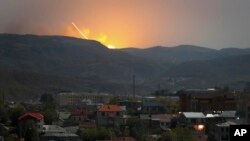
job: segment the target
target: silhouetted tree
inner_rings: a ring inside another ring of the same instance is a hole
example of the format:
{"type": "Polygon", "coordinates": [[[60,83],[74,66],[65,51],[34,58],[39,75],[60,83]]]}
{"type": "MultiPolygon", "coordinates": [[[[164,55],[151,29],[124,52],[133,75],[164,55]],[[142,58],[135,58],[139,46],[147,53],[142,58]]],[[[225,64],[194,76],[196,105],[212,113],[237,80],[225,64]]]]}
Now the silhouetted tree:
{"type": "Polygon", "coordinates": [[[45,93],[43,94],[42,94],[40,98],[40,102],[41,102],[45,104],[50,103],[54,103],[55,101],[52,95],[50,94],[45,93]]]}
{"type": "Polygon", "coordinates": [[[176,135],[176,137],[175,141],[194,141],[195,138],[193,133],[190,129],[186,128],[176,127],[178,128],[173,129],[173,131],[176,135]]]}
{"type": "Polygon", "coordinates": [[[148,132],[148,123],[145,122],[139,119],[130,119],[127,122],[128,127],[129,125],[129,129],[130,135],[138,140],[142,140],[146,137],[145,136],[148,132]]]}
{"type": "Polygon", "coordinates": [[[80,138],[84,141],[89,141],[104,140],[109,140],[111,137],[111,133],[108,129],[104,128],[94,128],[92,129],[86,129],[81,132],[80,133],[80,138]]]}
{"type": "Polygon", "coordinates": [[[18,119],[25,111],[24,105],[23,107],[21,104],[16,105],[13,109],[10,110],[10,118],[12,125],[16,126],[18,123],[18,119]]]}
{"type": "Polygon", "coordinates": [[[176,137],[176,133],[172,131],[166,131],[168,132],[164,132],[159,139],[159,141],[175,141],[176,137]]]}
{"type": "Polygon", "coordinates": [[[21,137],[24,137],[25,141],[39,141],[40,139],[39,140],[39,135],[38,133],[36,124],[34,120],[30,119],[31,120],[26,120],[19,123],[19,130],[21,137]]]}
{"type": "Polygon", "coordinates": [[[52,122],[57,120],[58,118],[58,117],[57,113],[55,109],[45,109],[42,113],[44,116],[44,122],[47,124],[52,124],[52,122]]]}
{"type": "Polygon", "coordinates": [[[8,118],[8,110],[4,105],[0,105],[0,123],[4,123],[7,122],[8,118]]]}

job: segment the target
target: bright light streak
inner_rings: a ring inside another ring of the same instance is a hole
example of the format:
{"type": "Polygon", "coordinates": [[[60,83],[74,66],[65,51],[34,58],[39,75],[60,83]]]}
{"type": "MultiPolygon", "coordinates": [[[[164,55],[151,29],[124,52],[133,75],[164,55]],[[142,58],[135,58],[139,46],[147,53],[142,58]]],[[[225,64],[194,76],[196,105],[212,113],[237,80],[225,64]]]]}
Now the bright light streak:
{"type": "Polygon", "coordinates": [[[72,24],[77,31],[81,34],[84,39],[88,39],[87,36],[85,36],[75,24],[73,21],[72,24]]]}

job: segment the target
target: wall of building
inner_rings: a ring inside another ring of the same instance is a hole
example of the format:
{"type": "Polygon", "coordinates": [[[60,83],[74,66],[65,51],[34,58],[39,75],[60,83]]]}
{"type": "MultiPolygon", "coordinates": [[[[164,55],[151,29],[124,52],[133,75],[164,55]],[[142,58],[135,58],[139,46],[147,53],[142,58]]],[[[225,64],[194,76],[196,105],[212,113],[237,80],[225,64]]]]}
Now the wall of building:
{"type": "Polygon", "coordinates": [[[196,112],[215,111],[225,111],[236,110],[236,102],[237,104],[235,97],[229,94],[225,94],[217,92],[210,93],[212,92],[206,93],[198,93],[186,92],[184,91],[179,95],[180,99],[180,110],[183,112],[196,112]]]}
{"type": "Polygon", "coordinates": [[[98,110],[97,115],[97,125],[100,126],[114,126],[116,124],[121,124],[123,121],[122,116],[123,118],[123,112],[99,112],[98,110]],[[115,116],[110,117],[107,115],[112,114],[115,116]]]}
{"type": "Polygon", "coordinates": [[[81,101],[85,99],[88,99],[94,102],[104,103],[104,104],[109,102],[110,98],[109,95],[105,94],[91,93],[77,93],[70,92],[66,93],[59,93],[58,96],[57,101],[58,99],[58,103],[60,106],[64,106],[77,105],[81,104],[81,101]]]}

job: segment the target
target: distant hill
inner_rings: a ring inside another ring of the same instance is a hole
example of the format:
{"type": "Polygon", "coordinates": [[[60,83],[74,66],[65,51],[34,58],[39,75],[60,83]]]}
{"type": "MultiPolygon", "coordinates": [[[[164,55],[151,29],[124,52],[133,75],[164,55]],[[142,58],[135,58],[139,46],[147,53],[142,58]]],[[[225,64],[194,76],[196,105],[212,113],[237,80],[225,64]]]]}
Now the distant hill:
{"type": "Polygon", "coordinates": [[[108,49],[103,45],[96,41],[90,40],[84,40],[75,38],[59,36],[46,36],[24,35],[2,34],[0,37],[0,68],[6,68],[22,70],[36,72],[46,74],[50,74],[63,76],[87,78],[93,77],[97,77],[100,79],[104,79],[108,81],[117,82],[121,83],[130,81],[130,78],[134,73],[142,82],[145,76],[151,76],[158,73],[159,68],[165,68],[159,64],[148,59],[143,59],[139,57],[133,56],[118,50],[112,50],[108,49]]]}
{"type": "MultiPolygon", "coordinates": [[[[55,85],[57,89],[83,90],[92,89],[98,91],[104,91],[115,94],[126,94],[131,93],[132,74],[136,76],[136,80],[138,91],[142,84],[149,79],[161,74],[162,70],[165,70],[166,66],[163,66],[157,62],[127,54],[118,50],[110,50],[100,43],[92,40],[84,40],[76,38],[60,36],[46,36],[26,35],[4,34],[0,34],[0,70],[12,70],[16,76],[20,75],[28,77],[22,77],[18,80],[26,79],[31,82],[34,81],[41,81],[45,84],[40,83],[33,87],[40,87],[35,91],[39,93],[38,89],[46,90],[51,88],[46,84],[51,81],[51,85],[55,85]],[[67,84],[57,83],[59,80],[72,82],[67,84]],[[30,79],[29,75],[33,75],[35,73],[36,79],[30,79]]],[[[11,78],[2,77],[2,85],[6,80],[11,79],[11,83],[19,83],[11,75],[11,78]]],[[[8,75],[7,71],[3,71],[2,76],[8,75]]],[[[34,83],[30,83],[32,86],[34,83]]],[[[26,84],[25,87],[29,87],[26,84]]],[[[12,90],[8,90],[9,93],[12,90]]]]}
{"type": "Polygon", "coordinates": [[[250,54],[250,48],[243,49],[235,48],[225,48],[220,50],[219,49],[219,53],[221,57],[224,56],[234,56],[245,55],[250,54]]]}
{"type": "Polygon", "coordinates": [[[123,90],[123,94],[131,92],[130,85],[111,83],[104,80],[99,80],[93,81],[86,79],[74,78],[58,76],[51,75],[31,72],[24,71],[10,70],[0,70],[0,97],[1,99],[4,93],[5,98],[17,100],[27,100],[27,98],[32,99],[37,99],[41,94],[45,93],[56,94],[62,91],[87,92],[95,92],[120,94],[120,91],[123,90]]]}
{"type": "Polygon", "coordinates": [[[79,80],[60,77],[30,72],[21,71],[13,70],[0,70],[0,92],[2,96],[4,94],[6,98],[13,98],[23,100],[26,98],[37,98],[39,94],[48,93],[54,93],[62,91],[68,91],[72,89],[82,91],[80,90],[84,90],[84,85],[83,81],[79,80]]]}
{"type": "Polygon", "coordinates": [[[62,36],[44,36],[28,35],[0,34],[0,95],[4,93],[10,97],[35,97],[45,92],[56,93],[60,91],[93,91],[106,92],[114,94],[131,94],[132,90],[132,76],[136,75],[136,94],[146,94],[157,89],[159,83],[162,88],[167,88],[173,90],[177,90],[181,88],[197,88],[231,84],[241,82],[250,81],[250,49],[246,49],[230,48],[218,50],[189,45],[184,45],[170,48],[164,47],[156,47],[145,49],[132,49],[110,50],[100,43],[95,41],[62,36]]]}
{"type": "Polygon", "coordinates": [[[227,48],[219,50],[212,49],[208,48],[190,45],[179,45],[181,46],[171,47],[164,47],[160,46],[144,49],[131,48],[123,49],[121,50],[123,51],[130,54],[134,56],[139,56],[145,58],[149,58],[162,62],[175,63],[179,63],[191,61],[200,60],[206,60],[231,56],[243,55],[250,54],[250,49],[249,49],[227,48]]]}
{"type": "Polygon", "coordinates": [[[229,56],[231,57],[220,58],[208,60],[196,61],[187,62],[179,64],[176,65],[167,70],[161,77],[161,81],[165,84],[172,85],[172,87],[187,88],[207,87],[211,87],[223,85],[228,85],[232,83],[245,81],[249,81],[250,79],[250,53],[249,55],[229,56]]]}

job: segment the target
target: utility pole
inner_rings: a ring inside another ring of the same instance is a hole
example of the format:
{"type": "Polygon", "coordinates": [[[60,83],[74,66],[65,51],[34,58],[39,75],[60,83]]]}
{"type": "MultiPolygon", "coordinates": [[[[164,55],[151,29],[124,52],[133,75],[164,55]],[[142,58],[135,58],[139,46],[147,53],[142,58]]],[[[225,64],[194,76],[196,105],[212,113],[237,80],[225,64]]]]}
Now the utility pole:
{"type": "Polygon", "coordinates": [[[1,98],[4,105],[5,103],[5,92],[3,88],[2,91],[2,97],[1,98]]]}
{"type": "Polygon", "coordinates": [[[133,89],[133,96],[135,99],[135,77],[134,73],[132,77],[133,89]]]}
{"type": "Polygon", "coordinates": [[[161,89],[161,85],[159,83],[158,85],[158,91],[162,90],[161,89]]]}

